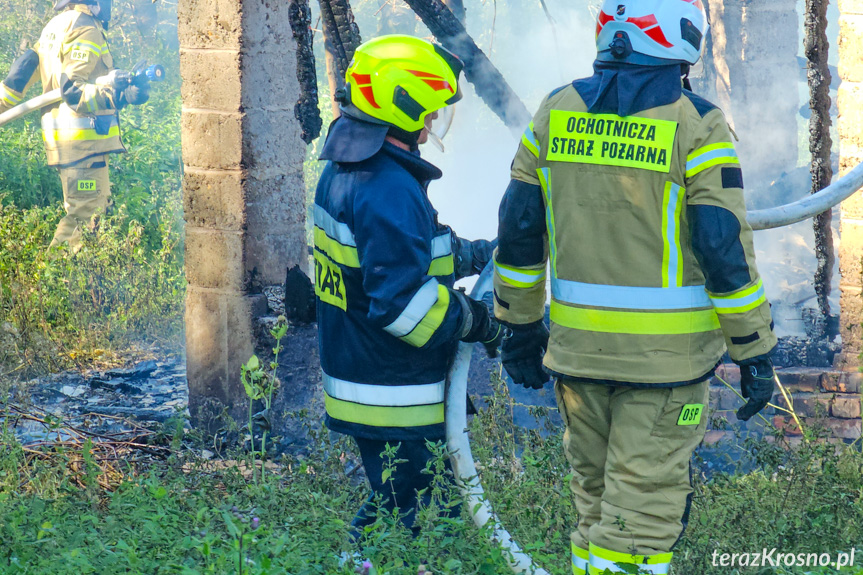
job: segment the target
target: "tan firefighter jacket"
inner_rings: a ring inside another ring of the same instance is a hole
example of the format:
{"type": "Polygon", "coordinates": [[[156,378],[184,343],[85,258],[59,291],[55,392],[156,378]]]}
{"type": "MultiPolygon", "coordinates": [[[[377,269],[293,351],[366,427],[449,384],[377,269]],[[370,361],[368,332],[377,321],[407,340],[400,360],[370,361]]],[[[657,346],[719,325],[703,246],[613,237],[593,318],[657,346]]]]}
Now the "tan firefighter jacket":
{"type": "MultiPolygon", "coordinates": [[[[61,77],[66,76],[73,84],[66,87],[67,101],[43,110],[42,123],[44,141],[49,165],[60,167],[69,166],[91,157],[104,154],[126,152],[121,140],[117,111],[117,98],[111,85],[96,84],[96,80],[109,74],[113,69],[113,61],[101,23],[94,17],[87,5],[73,5],[53,18],[44,29],[35,49],[38,54],[43,94],[61,87],[61,77]],[[75,93],[74,98],[67,98],[70,91],[75,93]]],[[[0,113],[22,102],[24,94],[37,77],[34,69],[31,79],[23,89],[17,90],[5,84],[0,84],[0,113]]]]}
{"type": "Polygon", "coordinates": [[[539,321],[544,315],[548,282],[551,293],[551,334],[544,364],[551,372],[575,378],[639,384],[680,385],[699,380],[710,374],[727,348],[735,362],[770,353],[776,344],[769,307],[755,263],[751,227],[747,224],[740,167],[725,118],[715,106],[686,90],[677,101],[624,118],[613,114],[591,114],[576,89],[570,85],[546,97],[523,137],[512,167],[512,182],[501,205],[500,243],[495,255],[495,311],[497,318],[516,325],[539,321]]]}

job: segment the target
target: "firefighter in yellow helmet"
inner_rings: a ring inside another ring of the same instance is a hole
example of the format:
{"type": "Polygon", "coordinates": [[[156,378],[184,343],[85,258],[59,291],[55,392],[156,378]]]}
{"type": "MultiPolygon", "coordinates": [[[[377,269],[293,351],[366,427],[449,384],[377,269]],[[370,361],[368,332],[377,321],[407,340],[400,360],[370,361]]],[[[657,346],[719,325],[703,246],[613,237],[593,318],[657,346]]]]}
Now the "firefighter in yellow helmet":
{"type": "Polygon", "coordinates": [[[87,225],[96,213],[107,206],[110,195],[110,187],[107,155],[126,152],[120,137],[118,111],[128,104],[140,105],[150,97],[147,83],[136,83],[117,90],[114,85],[116,74],[113,60],[105,34],[111,17],[112,0],[56,0],[54,8],[59,12],[45,27],[36,46],[15,61],[8,76],[0,85],[0,113],[21,103],[25,93],[37,79],[41,79],[43,94],[58,89],[62,90],[63,102],[42,110],[42,128],[48,164],[58,168],[63,190],[66,214],[57,227],[51,246],[66,242],[74,249],[80,244],[81,226],[87,225]]]}
{"type": "Polygon", "coordinates": [[[727,122],[719,108],[691,92],[685,77],[691,64],[697,63],[708,26],[701,0],[606,0],[597,22],[597,55],[593,75],[558,88],[546,97],[524,134],[512,167],[511,181],[500,208],[499,245],[495,253],[495,314],[513,330],[502,346],[502,363],[515,382],[539,389],[552,374],[560,410],[566,425],[564,447],[572,468],[579,523],[572,535],[572,573],[669,572],[674,547],[686,524],[691,494],[689,472],[690,456],[705,434],[709,379],[725,350],[741,367],[743,396],[750,398],[737,414],[744,421],[764,407],[773,394],[773,369],[769,356],[776,344],[769,307],[755,263],[751,229],[746,220],[741,169],[727,122]],[[543,322],[548,276],[551,290],[550,335],[543,322]]]}
{"type": "Polygon", "coordinates": [[[411,36],[383,36],[358,46],[346,75],[346,86],[341,96],[341,116],[330,127],[320,158],[328,161],[319,180],[314,205],[314,250],[320,359],[322,367],[328,428],[355,437],[373,495],[353,522],[356,538],[375,520],[375,498],[383,503],[385,513],[400,507],[406,528],[414,529],[419,490],[427,502],[432,476],[423,472],[432,457],[425,440],[444,440],[444,392],[446,376],[459,341],[481,342],[494,354],[504,331],[484,305],[453,289],[455,279],[480,272],[492,256],[491,242],[463,240],[440,222],[427,194],[427,185],[443,175],[440,170],[420,157],[418,146],[426,141],[437,112],[461,99],[458,80],[463,65],[455,56],[439,46],[411,36]],[[384,473],[386,462],[381,455],[388,446],[400,445],[396,457],[401,461],[391,476],[384,473]]]}

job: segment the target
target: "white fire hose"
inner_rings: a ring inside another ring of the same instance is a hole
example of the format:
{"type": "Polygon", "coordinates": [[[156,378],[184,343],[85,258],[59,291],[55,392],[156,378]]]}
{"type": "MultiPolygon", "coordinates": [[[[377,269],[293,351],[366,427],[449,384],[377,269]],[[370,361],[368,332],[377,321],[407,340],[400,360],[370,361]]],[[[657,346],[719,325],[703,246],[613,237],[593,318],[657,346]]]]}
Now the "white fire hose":
{"type": "Polygon", "coordinates": [[[31,112],[62,101],[61,89],[56,89],[52,91],[27,101],[1,114],[0,115],[0,127],[31,112]]]}
{"type": "MultiPolygon", "coordinates": [[[[480,529],[491,522],[493,529],[493,538],[501,547],[514,573],[527,573],[537,575],[548,575],[547,571],[535,566],[529,556],[522,551],[496,517],[484,493],[472,454],[468,435],[466,401],[468,375],[474,344],[460,343],[454,363],[448,375],[448,384],[446,398],[446,437],[452,466],[458,487],[471,511],[474,522],[480,529]]],[[[831,209],[863,187],[863,164],[859,164],[839,180],[817,193],[783,206],[748,212],[747,219],[753,229],[758,230],[782,227],[804,220],[831,209]]],[[[479,277],[471,292],[471,298],[480,299],[492,289],[492,267],[490,263],[479,277]]]]}

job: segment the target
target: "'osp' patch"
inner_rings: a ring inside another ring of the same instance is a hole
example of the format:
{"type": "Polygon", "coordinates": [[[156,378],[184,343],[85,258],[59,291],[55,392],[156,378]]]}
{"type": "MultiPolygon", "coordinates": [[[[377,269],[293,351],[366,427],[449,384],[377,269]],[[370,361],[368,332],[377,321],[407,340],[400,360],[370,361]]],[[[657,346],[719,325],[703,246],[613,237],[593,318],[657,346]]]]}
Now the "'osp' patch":
{"type": "Polygon", "coordinates": [[[73,50],[70,54],[70,58],[74,61],[83,62],[87,62],[89,59],[89,52],[85,50],[73,50]]]}
{"type": "Polygon", "coordinates": [[[676,425],[695,425],[699,424],[704,405],[702,404],[687,404],[682,409],[676,425]]]}
{"type": "Polygon", "coordinates": [[[96,180],[78,180],[77,187],[77,191],[96,191],[96,180]]]}

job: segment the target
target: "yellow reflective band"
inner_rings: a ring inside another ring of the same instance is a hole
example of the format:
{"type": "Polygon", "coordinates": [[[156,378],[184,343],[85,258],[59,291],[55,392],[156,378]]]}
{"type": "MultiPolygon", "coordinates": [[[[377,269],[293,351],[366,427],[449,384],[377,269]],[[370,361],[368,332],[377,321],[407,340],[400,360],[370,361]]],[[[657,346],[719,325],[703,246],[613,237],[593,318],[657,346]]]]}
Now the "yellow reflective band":
{"type": "Polygon", "coordinates": [[[69,43],[62,45],[63,53],[68,53],[74,50],[83,50],[91,52],[98,56],[108,52],[108,45],[106,44],[99,45],[89,41],[79,39],[69,43]]]}
{"type": "Polygon", "coordinates": [[[587,572],[589,560],[589,551],[576,546],[575,544],[571,544],[572,571],[573,575],[585,575],[587,572]]]}
{"type": "Polygon", "coordinates": [[[417,406],[397,407],[373,406],[354,403],[333,398],[325,393],[325,408],[328,414],[335,419],[351,423],[379,427],[417,427],[444,423],[444,403],[417,406]]]}
{"type": "Polygon", "coordinates": [[[590,573],[603,574],[607,569],[609,573],[630,573],[631,569],[623,570],[623,566],[637,565],[641,571],[657,575],[664,575],[670,572],[670,566],[674,553],[667,553],[652,555],[636,555],[609,550],[590,543],[589,550],[590,573]]]}
{"type": "Polygon", "coordinates": [[[446,276],[454,273],[454,259],[451,254],[443,257],[432,259],[427,275],[432,276],[446,276]]]}
{"type": "Polygon", "coordinates": [[[553,212],[551,182],[550,168],[545,167],[537,170],[537,172],[542,190],[545,196],[546,209],[547,229],[549,233],[549,246],[551,258],[551,267],[554,277],[557,277],[556,256],[556,233],[554,216],[553,212]]]}
{"type": "Polygon", "coordinates": [[[352,246],[347,246],[328,236],[325,231],[315,225],[313,234],[315,247],[323,252],[336,263],[352,268],[359,268],[360,266],[357,248],[352,246]]]}
{"type": "Polygon", "coordinates": [[[443,321],[449,306],[450,300],[449,289],[442,285],[437,285],[437,300],[431,308],[417,325],[413,329],[409,334],[398,338],[415,347],[421,347],[429,341],[443,321]]]}
{"type": "Polygon", "coordinates": [[[313,251],[315,266],[315,295],[323,302],[332,305],[346,311],[347,307],[346,293],[342,271],[334,262],[323,253],[317,249],[313,251]]]}
{"type": "Polygon", "coordinates": [[[530,122],[522,137],[522,143],[536,158],[540,158],[540,146],[533,131],[534,123],[530,122]]]}
{"type": "Polygon", "coordinates": [[[550,116],[548,149],[546,157],[547,161],[555,161],[626,167],[669,173],[678,122],[629,116],[624,118],[613,114],[594,114],[551,109],[550,116]]]}
{"type": "Polygon", "coordinates": [[[17,106],[23,100],[23,96],[19,97],[14,94],[4,85],[0,82],[0,96],[2,96],[2,100],[11,106],[17,106]]]}
{"type": "Polygon", "coordinates": [[[505,265],[495,261],[494,266],[498,275],[504,282],[517,288],[530,288],[535,286],[545,280],[546,272],[545,267],[540,269],[520,268],[505,265]]]}
{"type": "Polygon", "coordinates": [[[685,177],[689,178],[711,167],[722,164],[739,164],[739,159],[732,143],[728,142],[721,142],[700,148],[688,155],[687,160],[685,177]]]}
{"type": "Polygon", "coordinates": [[[707,332],[720,329],[718,317],[713,309],[676,312],[644,312],[595,309],[567,306],[552,299],[551,306],[551,321],[564,327],[584,331],[639,335],[675,335],[707,332]]]}
{"type": "Polygon", "coordinates": [[[76,130],[72,129],[50,130],[43,130],[43,138],[48,143],[55,142],[78,141],[86,141],[103,140],[115,137],[119,137],[120,133],[119,126],[112,126],[109,130],[107,134],[99,134],[93,129],[76,130]]]}
{"type": "Polygon", "coordinates": [[[680,218],[685,192],[684,188],[671,182],[666,182],[663,199],[662,212],[663,257],[662,272],[662,288],[682,287],[683,265],[683,255],[680,243],[680,218]]]}
{"type": "Polygon", "coordinates": [[[756,308],[760,306],[767,301],[765,291],[763,286],[763,282],[760,278],[756,283],[749,287],[736,293],[728,295],[720,296],[708,294],[717,313],[724,314],[743,313],[756,308]]]}

